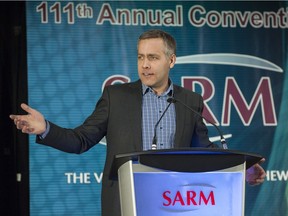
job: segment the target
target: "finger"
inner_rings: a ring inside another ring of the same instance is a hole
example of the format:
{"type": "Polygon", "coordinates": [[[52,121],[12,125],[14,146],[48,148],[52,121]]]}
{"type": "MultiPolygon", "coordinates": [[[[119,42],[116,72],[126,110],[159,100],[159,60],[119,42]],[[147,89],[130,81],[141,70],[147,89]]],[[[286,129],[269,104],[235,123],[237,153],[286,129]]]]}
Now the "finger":
{"type": "Polygon", "coordinates": [[[260,179],[264,178],[263,179],[266,177],[266,173],[264,169],[258,164],[256,164],[254,170],[256,176],[257,174],[257,178],[262,178],[260,179]]]}
{"type": "Polygon", "coordinates": [[[266,173],[262,166],[258,164],[255,164],[255,168],[259,174],[259,175],[263,176],[261,175],[266,175],[266,173]]]}
{"type": "Polygon", "coordinates": [[[28,126],[26,125],[24,126],[23,126],[21,130],[23,133],[27,133],[28,134],[33,132],[34,130],[28,126]]]}
{"type": "Polygon", "coordinates": [[[10,119],[15,120],[17,117],[17,115],[15,115],[11,114],[10,116],[9,114],[10,119]]]}
{"type": "Polygon", "coordinates": [[[24,125],[18,122],[16,124],[16,128],[20,130],[22,130],[24,126],[24,125]]]}
{"type": "Polygon", "coordinates": [[[23,127],[21,131],[23,132],[21,133],[28,133],[28,131],[27,127],[23,127]]]}
{"type": "Polygon", "coordinates": [[[23,127],[27,126],[26,125],[20,121],[16,121],[15,125],[16,124],[17,129],[21,129],[22,131],[23,127]]]}
{"type": "Polygon", "coordinates": [[[15,125],[17,125],[18,119],[16,118],[13,120],[15,125]]]}
{"type": "Polygon", "coordinates": [[[14,121],[14,123],[17,127],[18,129],[18,125],[19,127],[21,125],[21,121],[19,119],[15,118],[14,121]]]}
{"type": "Polygon", "coordinates": [[[257,184],[262,184],[264,181],[264,179],[256,179],[256,184],[259,185],[257,184]]]}
{"type": "Polygon", "coordinates": [[[32,128],[28,128],[27,130],[27,134],[28,133],[30,134],[34,132],[34,129],[32,128]]]}
{"type": "Polygon", "coordinates": [[[263,183],[265,179],[256,179],[252,181],[249,181],[248,183],[249,185],[254,186],[258,185],[263,183]]]}
{"type": "Polygon", "coordinates": [[[15,121],[14,122],[16,125],[17,129],[22,129],[24,127],[28,127],[29,125],[29,123],[27,121],[18,119],[15,121]]]}
{"type": "Polygon", "coordinates": [[[265,179],[266,175],[266,172],[264,171],[265,170],[261,171],[260,179],[261,178],[265,179]]]}
{"type": "Polygon", "coordinates": [[[265,158],[263,158],[257,163],[260,164],[261,164],[265,162],[265,158]]]}

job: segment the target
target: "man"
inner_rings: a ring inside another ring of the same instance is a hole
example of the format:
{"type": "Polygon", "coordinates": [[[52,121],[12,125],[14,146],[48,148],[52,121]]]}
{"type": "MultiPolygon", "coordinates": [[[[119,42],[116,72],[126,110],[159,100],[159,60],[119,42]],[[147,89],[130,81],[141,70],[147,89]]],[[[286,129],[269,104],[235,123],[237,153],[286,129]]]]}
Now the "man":
{"type": "MultiPolygon", "coordinates": [[[[87,151],[96,144],[105,136],[107,141],[107,153],[103,176],[102,191],[102,216],[113,216],[120,215],[120,208],[118,186],[118,182],[113,181],[108,179],[113,157],[118,154],[152,149],[152,142],[154,134],[154,127],[165,109],[168,105],[167,98],[172,97],[183,102],[200,113],[202,113],[203,107],[203,100],[201,96],[184,88],[174,85],[169,78],[169,70],[173,68],[176,61],[176,43],[173,37],[167,33],[159,30],[151,30],[143,33],[139,38],[138,43],[138,73],[140,80],[130,83],[110,86],[105,88],[101,97],[97,103],[95,110],[85,121],[82,125],[74,129],[65,129],[45,120],[44,115],[24,104],[20,105],[29,115],[11,115],[10,117],[19,129],[24,133],[33,134],[37,135],[36,142],[41,144],[50,146],[63,151],[73,153],[81,153],[87,151]]],[[[215,145],[208,140],[207,129],[201,118],[196,116],[189,110],[180,104],[177,103],[170,106],[161,121],[164,124],[157,128],[157,148],[162,149],[185,147],[215,147],[215,145]]],[[[247,181],[252,184],[258,184],[263,182],[265,177],[265,172],[262,167],[257,164],[247,171],[247,181]]]]}

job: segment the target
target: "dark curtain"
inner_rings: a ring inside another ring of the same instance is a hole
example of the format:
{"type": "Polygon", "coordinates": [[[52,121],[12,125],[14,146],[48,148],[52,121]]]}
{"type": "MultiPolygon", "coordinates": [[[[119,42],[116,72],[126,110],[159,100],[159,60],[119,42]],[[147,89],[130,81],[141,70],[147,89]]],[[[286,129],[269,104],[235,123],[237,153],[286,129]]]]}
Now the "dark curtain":
{"type": "Polygon", "coordinates": [[[0,39],[0,98],[1,102],[0,111],[1,116],[0,129],[1,134],[0,151],[0,170],[1,174],[0,187],[0,215],[29,215],[29,175],[28,146],[28,136],[23,134],[19,131],[17,131],[13,123],[9,118],[9,114],[16,113],[23,113],[20,109],[20,104],[27,101],[27,72],[26,49],[26,45],[25,2],[4,2],[0,1],[0,26],[1,30],[0,39]]]}

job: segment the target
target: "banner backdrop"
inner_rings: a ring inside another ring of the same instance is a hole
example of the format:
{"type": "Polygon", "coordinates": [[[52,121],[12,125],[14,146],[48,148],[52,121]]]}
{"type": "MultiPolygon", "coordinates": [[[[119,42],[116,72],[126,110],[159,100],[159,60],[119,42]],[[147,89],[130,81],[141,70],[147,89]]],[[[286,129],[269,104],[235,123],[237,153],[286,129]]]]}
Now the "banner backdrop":
{"type": "MultiPolygon", "coordinates": [[[[29,104],[44,114],[45,118],[64,127],[71,128],[78,126],[92,112],[104,86],[137,80],[137,40],[139,35],[148,29],[157,28],[171,33],[177,41],[177,62],[170,75],[174,83],[202,94],[205,104],[204,115],[222,128],[230,149],[234,149],[261,154],[267,159],[263,166],[267,171],[266,183],[256,187],[246,186],[246,215],[277,215],[282,216],[288,214],[288,189],[287,185],[288,173],[288,120],[287,109],[288,105],[287,44],[288,13],[286,2],[257,2],[171,1],[76,1],[43,2],[27,1],[27,28],[29,104]]],[[[100,197],[103,165],[105,160],[106,148],[105,139],[89,151],[81,155],[67,154],[54,149],[35,144],[35,136],[30,136],[30,207],[31,215],[100,215],[100,197]]],[[[208,123],[209,135],[213,141],[217,143],[217,131],[208,123]]]]}

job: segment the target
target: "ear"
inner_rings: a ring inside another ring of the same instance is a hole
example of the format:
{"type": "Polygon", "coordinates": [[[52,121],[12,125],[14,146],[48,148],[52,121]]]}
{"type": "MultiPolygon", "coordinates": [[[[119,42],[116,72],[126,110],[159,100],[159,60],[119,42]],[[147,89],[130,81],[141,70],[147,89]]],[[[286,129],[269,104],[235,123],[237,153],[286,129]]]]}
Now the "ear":
{"type": "Polygon", "coordinates": [[[170,65],[169,66],[171,70],[174,66],[176,62],[176,55],[174,54],[173,53],[170,57],[170,65]]]}

